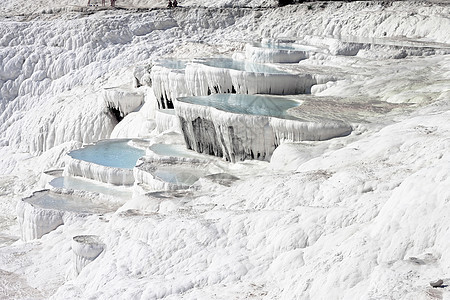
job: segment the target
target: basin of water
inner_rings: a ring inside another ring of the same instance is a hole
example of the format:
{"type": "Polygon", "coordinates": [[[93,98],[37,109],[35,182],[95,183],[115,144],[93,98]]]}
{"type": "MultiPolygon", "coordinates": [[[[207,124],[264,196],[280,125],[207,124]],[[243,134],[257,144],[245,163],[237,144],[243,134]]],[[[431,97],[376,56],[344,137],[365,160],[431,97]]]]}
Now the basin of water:
{"type": "Polygon", "coordinates": [[[161,180],[173,184],[180,185],[189,186],[193,184],[201,177],[206,175],[203,170],[196,169],[186,166],[160,166],[152,173],[161,180]]]}
{"type": "Polygon", "coordinates": [[[206,158],[202,155],[201,155],[194,151],[186,149],[186,145],[168,144],[155,144],[149,147],[150,150],[158,155],[162,156],[177,157],[187,158],[200,159],[204,160],[206,158]]]}
{"type": "Polygon", "coordinates": [[[58,188],[62,188],[70,190],[75,190],[99,193],[112,196],[119,198],[126,199],[132,198],[132,191],[127,188],[101,183],[100,182],[82,178],[80,177],[65,176],[63,177],[58,177],[52,180],[49,184],[53,187],[58,188]]]}
{"type": "Polygon", "coordinates": [[[94,203],[87,199],[70,195],[54,193],[48,191],[36,192],[32,197],[26,198],[22,200],[34,206],[44,209],[50,209],[54,210],[74,212],[79,213],[104,213],[116,210],[105,204],[94,203]]]}
{"type": "Polygon", "coordinates": [[[155,61],[155,65],[164,67],[170,69],[176,69],[181,70],[186,68],[186,63],[188,62],[179,60],[161,59],[163,60],[159,60],[155,61]]]}
{"type": "Polygon", "coordinates": [[[89,145],[80,149],[75,150],[68,153],[72,158],[89,162],[104,166],[127,169],[133,169],[138,159],[145,155],[145,150],[139,149],[129,145],[129,139],[118,139],[116,140],[106,140],[100,141],[93,145],[89,145]]]}
{"type": "Polygon", "coordinates": [[[231,69],[241,71],[258,73],[277,74],[288,74],[285,72],[266,65],[251,62],[234,60],[229,58],[214,58],[212,59],[199,60],[194,62],[216,68],[231,69]]]}
{"type": "Polygon", "coordinates": [[[295,101],[280,97],[256,95],[234,94],[213,94],[209,96],[195,97],[189,97],[179,98],[180,102],[213,107],[219,110],[240,114],[255,115],[268,116],[286,119],[290,119],[299,120],[288,113],[288,109],[299,106],[299,103],[295,101]]]}

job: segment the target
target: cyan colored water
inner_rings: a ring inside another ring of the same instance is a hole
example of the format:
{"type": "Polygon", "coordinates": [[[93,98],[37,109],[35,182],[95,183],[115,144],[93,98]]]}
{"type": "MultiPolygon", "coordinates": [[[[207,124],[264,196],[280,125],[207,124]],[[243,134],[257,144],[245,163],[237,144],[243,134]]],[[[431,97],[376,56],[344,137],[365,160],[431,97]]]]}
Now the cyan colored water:
{"type": "Polygon", "coordinates": [[[72,151],[68,153],[72,158],[94,163],[99,165],[118,168],[131,169],[134,167],[139,158],[145,155],[145,151],[128,145],[129,139],[121,140],[107,140],[101,141],[93,145],[90,145],[80,149],[72,151]]]}
{"type": "Polygon", "coordinates": [[[52,180],[49,184],[54,187],[59,188],[63,188],[73,190],[85,191],[99,193],[125,199],[131,199],[133,193],[127,189],[109,185],[101,183],[87,179],[68,176],[64,177],[59,177],[52,180]]]}
{"type": "Polygon", "coordinates": [[[30,198],[23,200],[35,206],[45,209],[51,209],[64,211],[68,211],[80,213],[105,213],[114,210],[106,205],[96,204],[86,199],[69,195],[59,194],[54,193],[50,192],[41,192],[30,198]]]}
{"type": "Polygon", "coordinates": [[[212,67],[228,69],[232,69],[240,71],[252,72],[256,73],[279,74],[287,74],[287,73],[266,65],[262,64],[255,63],[243,61],[239,61],[227,58],[212,58],[214,59],[202,60],[196,61],[196,62],[212,67]]]}
{"type": "Polygon", "coordinates": [[[252,115],[258,115],[275,117],[285,119],[291,119],[298,120],[298,119],[288,114],[287,110],[299,105],[299,103],[282,97],[278,97],[257,95],[235,94],[213,94],[208,96],[194,97],[186,97],[177,99],[181,102],[213,107],[220,110],[233,113],[252,115]]]}

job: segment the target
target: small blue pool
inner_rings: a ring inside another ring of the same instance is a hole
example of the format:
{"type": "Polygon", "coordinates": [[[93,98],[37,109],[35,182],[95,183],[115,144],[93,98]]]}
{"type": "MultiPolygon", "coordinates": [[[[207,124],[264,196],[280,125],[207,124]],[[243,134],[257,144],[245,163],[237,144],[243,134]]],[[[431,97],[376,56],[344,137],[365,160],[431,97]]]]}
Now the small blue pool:
{"type": "Polygon", "coordinates": [[[220,110],[233,113],[253,115],[258,115],[275,117],[285,119],[300,120],[292,116],[287,111],[288,109],[299,106],[298,102],[281,97],[258,95],[234,94],[213,94],[208,96],[179,98],[178,101],[187,103],[213,107],[220,110]]]}
{"type": "Polygon", "coordinates": [[[212,67],[228,69],[232,69],[240,71],[259,73],[276,74],[289,74],[269,66],[262,64],[255,63],[243,61],[239,61],[228,58],[214,58],[196,61],[194,62],[202,64],[212,67]]]}
{"type": "Polygon", "coordinates": [[[129,145],[129,139],[122,139],[118,140],[106,140],[100,141],[93,145],[89,145],[80,149],[75,150],[68,153],[72,158],[89,162],[104,166],[127,169],[133,169],[138,159],[145,155],[145,151],[129,145]]]}
{"type": "Polygon", "coordinates": [[[72,196],[73,195],[58,194],[46,191],[41,192],[37,192],[32,196],[23,200],[35,206],[45,209],[51,209],[63,211],[68,211],[80,213],[104,213],[116,210],[114,208],[106,205],[98,204],[94,203],[89,200],[78,197],[72,196]]]}

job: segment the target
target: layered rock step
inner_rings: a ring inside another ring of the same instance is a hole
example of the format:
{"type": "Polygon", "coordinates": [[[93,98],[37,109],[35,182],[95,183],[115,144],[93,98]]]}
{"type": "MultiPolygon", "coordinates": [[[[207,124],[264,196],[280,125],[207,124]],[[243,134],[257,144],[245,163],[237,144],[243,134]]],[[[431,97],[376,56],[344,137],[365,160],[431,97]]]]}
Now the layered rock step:
{"type": "Polygon", "coordinates": [[[180,121],[187,148],[201,153],[218,156],[232,162],[248,159],[269,160],[276,147],[285,140],[292,141],[319,141],[347,135],[353,130],[350,124],[339,119],[327,118],[310,118],[306,115],[302,118],[294,116],[289,111],[300,106],[301,102],[294,101],[288,97],[280,97],[260,95],[249,95],[217,94],[204,97],[186,97],[178,99],[175,109],[180,121]]]}
{"type": "Polygon", "coordinates": [[[322,50],[312,46],[302,45],[297,44],[293,43],[282,43],[275,41],[261,41],[263,42],[256,43],[246,44],[245,49],[245,59],[252,62],[265,63],[297,63],[302,60],[309,58],[313,54],[318,52],[322,52],[322,50]]]}
{"type": "Polygon", "coordinates": [[[66,158],[66,164],[63,175],[66,176],[78,176],[116,185],[130,185],[134,184],[133,169],[139,157],[146,155],[144,150],[131,146],[129,139],[119,139],[115,140],[104,140],[92,145],[89,145],[79,149],[69,152],[66,158]]]}
{"type": "Polygon", "coordinates": [[[246,61],[235,60],[228,58],[212,58],[208,59],[199,59],[189,62],[184,62],[174,61],[171,63],[167,61],[157,63],[151,70],[152,86],[160,109],[173,108],[177,98],[187,96],[204,96],[212,94],[226,93],[249,94],[264,94],[285,95],[306,93],[310,93],[312,86],[318,83],[315,75],[305,72],[294,74],[283,71],[267,65],[246,61]]]}
{"type": "Polygon", "coordinates": [[[105,244],[101,241],[99,237],[95,235],[79,235],[72,238],[73,263],[74,271],[76,276],[81,272],[84,267],[93,261],[103,252],[105,248],[105,244]]]}
{"type": "Polygon", "coordinates": [[[117,207],[113,205],[102,203],[95,203],[88,199],[76,195],[70,194],[58,193],[47,190],[43,190],[34,193],[29,197],[27,197],[18,202],[16,210],[21,231],[21,236],[24,241],[27,241],[40,238],[44,235],[52,231],[64,223],[65,218],[71,216],[76,215],[80,217],[95,214],[102,214],[115,211],[117,207]]]}
{"type": "Polygon", "coordinates": [[[141,158],[138,164],[134,169],[135,184],[145,186],[145,190],[162,191],[169,191],[187,189],[191,188],[199,179],[209,175],[222,172],[223,171],[212,163],[206,157],[189,150],[183,149],[177,145],[157,145],[150,148],[150,152],[154,153],[141,158]],[[157,152],[164,153],[163,155],[156,154],[157,152]]]}

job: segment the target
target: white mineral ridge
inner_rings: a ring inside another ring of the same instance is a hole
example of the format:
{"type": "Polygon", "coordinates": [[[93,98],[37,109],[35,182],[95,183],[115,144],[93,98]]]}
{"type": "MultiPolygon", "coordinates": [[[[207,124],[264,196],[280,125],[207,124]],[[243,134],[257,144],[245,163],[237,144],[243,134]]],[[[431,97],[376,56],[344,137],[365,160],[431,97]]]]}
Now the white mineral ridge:
{"type": "Polygon", "coordinates": [[[185,74],[186,86],[190,96],[205,96],[214,93],[230,93],[234,90],[237,94],[268,94],[283,95],[304,93],[308,92],[313,84],[316,83],[310,74],[268,73],[260,73],[243,71],[232,69],[213,67],[198,63],[191,63],[186,66],[185,74]]]}
{"type": "Polygon", "coordinates": [[[84,178],[91,179],[105,183],[108,183],[116,185],[132,185],[134,182],[133,171],[130,169],[119,168],[99,165],[94,163],[73,158],[66,154],[65,162],[65,166],[63,176],[79,176],[84,178]]]}
{"type": "Polygon", "coordinates": [[[120,111],[120,115],[123,117],[127,115],[132,112],[144,103],[144,94],[127,86],[122,87],[115,87],[105,88],[102,93],[103,99],[107,107],[111,107],[116,109],[120,111]]]}
{"type": "Polygon", "coordinates": [[[223,172],[220,168],[206,159],[186,157],[167,156],[163,157],[155,155],[143,157],[138,160],[137,165],[133,170],[135,185],[144,185],[148,192],[161,191],[173,191],[187,189],[191,187],[195,181],[210,174],[223,172]],[[172,180],[167,180],[167,174],[163,177],[158,176],[158,169],[163,168],[172,174],[172,180]],[[181,172],[186,175],[177,177],[177,172],[181,172]]]}
{"type": "Polygon", "coordinates": [[[156,129],[158,133],[162,133],[166,131],[173,131],[179,133],[181,133],[181,128],[179,118],[175,113],[176,112],[173,109],[169,110],[157,110],[155,113],[156,129]]]}
{"type": "Polygon", "coordinates": [[[153,66],[151,71],[152,87],[156,98],[158,102],[158,107],[162,109],[167,108],[173,108],[173,102],[175,102],[178,97],[188,96],[189,94],[187,88],[186,89],[185,71],[176,69],[175,70],[171,69],[161,66],[153,66]],[[171,101],[171,107],[168,106],[171,101]]]}
{"type": "Polygon", "coordinates": [[[246,44],[245,49],[245,59],[249,61],[261,63],[297,63],[301,60],[308,58],[310,56],[310,52],[312,52],[317,49],[312,48],[312,46],[310,50],[282,49],[264,48],[264,43],[261,47],[250,45],[252,44],[246,44]]]}
{"type": "Polygon", "coordinates": [[[72,243],[71,245],[73,253],[73,260],[74,272],[77,276],[84,267],[96,259],[105,249],[105,245],[101,241],[98,236],[92,235],[79,235],[81,236],[76,236],[72,239],[72,243]]]}
{"type": "Polygon", "coordinates": [[[140,107],[138,111],[132,112],[125,116],[123,120],[116,125],[111,133],[110,138],[114,139],[123,138],[145,138],[150,136],[152,131],[156,128],[157,125],[155,121],[156,101],[154,97],[153,93],[150,88],[146,93],[145,99],[145,103],[140,107]]]}
{"type": "Polygon", "coordinates": [[[51,209],[43,209],[35,206],[25,201],[18,201],[16,209],[19,223],[21,230],[21,236],[22,240],[27,241],[40,238],[44,235],[52,231],[64,223],[63,218],[64,213],[65,212],[51,209]]]}

